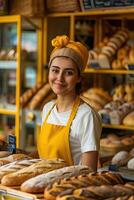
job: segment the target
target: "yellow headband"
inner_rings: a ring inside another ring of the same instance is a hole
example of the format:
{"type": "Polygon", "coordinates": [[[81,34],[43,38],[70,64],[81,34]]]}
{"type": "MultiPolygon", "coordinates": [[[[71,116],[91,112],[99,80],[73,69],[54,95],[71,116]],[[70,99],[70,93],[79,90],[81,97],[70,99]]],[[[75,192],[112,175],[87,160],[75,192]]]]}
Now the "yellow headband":
{"type": "Polygon", "coordinates": [[[57,57],[67,57],[72,59],[76,64],[80,70],[80,71],[84,71],[85,68],[87,63],[88,57],[88,51],[87,49],[82,43],[73,41],[69,39],[66,35],[61,35],[63,36],[58,36],[52,40],[52,46],[54,46],[55,47],[52,52],[50,58],[49,66],[50,65],[51,65],[52,60],[57,57]]]}

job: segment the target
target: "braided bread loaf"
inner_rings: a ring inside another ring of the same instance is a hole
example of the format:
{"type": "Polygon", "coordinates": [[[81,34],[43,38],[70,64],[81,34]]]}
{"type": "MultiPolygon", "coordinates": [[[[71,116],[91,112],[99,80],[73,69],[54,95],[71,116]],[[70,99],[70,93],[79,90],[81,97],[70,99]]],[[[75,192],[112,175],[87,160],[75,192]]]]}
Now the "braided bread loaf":
{"type": "Polygon", "coordinates": [[[37,176],[26,181],[21,185],[21,190],[25,192],[34,193],[39,193],[44,192],[45,187],[50,183],[57,180],[64,178],[66,178],[82,174],[84,173],[85,174],[90,172],[91,170],[86,166],[77,165],[75,166],[70,166],[59,169],[54,170],[45,174],[40,174],[42,175],[37,176]]]}
{"type": "Polygon", "coordinates": [[[57,196],[56,200],[71,199],[73,196],[73,194],[75,198],[80,197],[82,197],[84,199],[97,199],[101,200],[109,198],[116,198],[122,196],[120,197],[127,195],[128,197],[130,196],[134,196],[134,191],[133,189],[126,186],[127,185],[122,185],[118,184],[120,185],[109,186],[111,185],[92,186],[91,186],[84,188],[76,189],[71,191],[65,191],[58,196],[57,196]],[[69,199],[69,195],[71,195],[70,197],[69,199]],[[67,195],[67,199],[66,197],[67,195]]]}
{"type": "Polygon", "coordinates": [[[98,172],[96,173],[90,173],[86,175],[83,175],[66,179],[62,179],[61,181],[55,182],[47,187],[46,188],[44,192],[44,197],[49,200],[54,200],[60,193],[66,191],[64,190],[70,189],[71,191],[78,188],[82,188],[91,186],[110,185],[119,184],[124,183],[122,178],[121,178],[120,174],[109,172],[98,172]]]}
{"type": "Polygon", "coordinates": [[[20,186],[22,183],[30,178],[31,178],[43,173],[46,173],[55,169],[61,168],[67,165],[66,164],[62,159],[54,159],[52,160],[42,160],[37,163],[35,163],[28,167],[26,167],[15,172],[4,176],[1,181],[2,184],[8,186],[20,186]],[[16,178],[17,182],[14,181],[16,178]]]}

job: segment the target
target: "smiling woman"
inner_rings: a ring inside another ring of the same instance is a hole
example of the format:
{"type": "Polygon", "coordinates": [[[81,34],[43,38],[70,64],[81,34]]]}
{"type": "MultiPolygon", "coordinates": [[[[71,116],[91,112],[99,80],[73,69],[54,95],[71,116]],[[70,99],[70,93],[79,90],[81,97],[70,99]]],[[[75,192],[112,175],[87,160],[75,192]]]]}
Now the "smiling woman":
{"type": "Polygon", "coordinates": [[[81,100],[78,94],[78,89],[81,82],[81,73],[84,69],[87,63],[88,55],[88,51],[82,43],[73,41],[64,35],[65,36],[58,36],[52,40],[52,46],[54,46],[54,50],[52,52],[50,57],[49,68],[49,73],[48,78],[50,86],[54,92],[57,96],[56,101],[52,101],[46,104],[43,109],[42,116],[42,124],[41,131],[39,134],[37,143],[38,145],[38,153],[41,158],[61,158],[65,160],[68,165],[79,164],[90,166],[95,172],[97,168],[98,155],[100,138],[101,134],[101,123],[100,119],[98,115],[91,107],[81,100]]]}

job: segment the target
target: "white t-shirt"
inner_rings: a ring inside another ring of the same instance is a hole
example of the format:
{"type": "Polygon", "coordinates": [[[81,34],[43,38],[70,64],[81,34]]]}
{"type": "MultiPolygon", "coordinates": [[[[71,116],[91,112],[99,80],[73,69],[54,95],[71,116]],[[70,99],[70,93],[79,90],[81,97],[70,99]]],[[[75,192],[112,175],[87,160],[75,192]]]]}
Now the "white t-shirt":
{"type": "MultiPolygon", "coordinates": [[[[74,163],[75,164],[80,164],[81,157],[81,153],[87,152],[90,151],[98,151],[99,149],[100,139],[102,127],[101,125],[101,121],[99,116],[90,106],[85,103],[84,103],[79,106],[76,115],[71,125],[70,130],[70,140],[71,152],[74,163]]],[[[52,124],[65,126],[67,124],[71,111],[63,112],[59,113],[57,110],[56,106],[54,106],[47,120],[47,123],[52,124]]],[[[42,123],[43,123],[45,119],[47,114],[52,107],[54,105],[55,101],[51,101],[44,106],[42,114],[42,123]]]]}

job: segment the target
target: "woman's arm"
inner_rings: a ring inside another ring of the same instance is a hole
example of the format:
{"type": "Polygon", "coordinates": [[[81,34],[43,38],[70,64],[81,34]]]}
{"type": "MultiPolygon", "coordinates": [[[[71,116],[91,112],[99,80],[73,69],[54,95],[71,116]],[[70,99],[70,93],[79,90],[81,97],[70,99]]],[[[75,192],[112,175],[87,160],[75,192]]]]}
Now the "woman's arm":
{"type": "Polygon", "coordinates": [[[88,152],[82,153],[81,159],[81,163],[82,165],[86,165],[90,167],[93,171],[97,171],[98,159],[98,151],[90,151],[88,152]]]}

